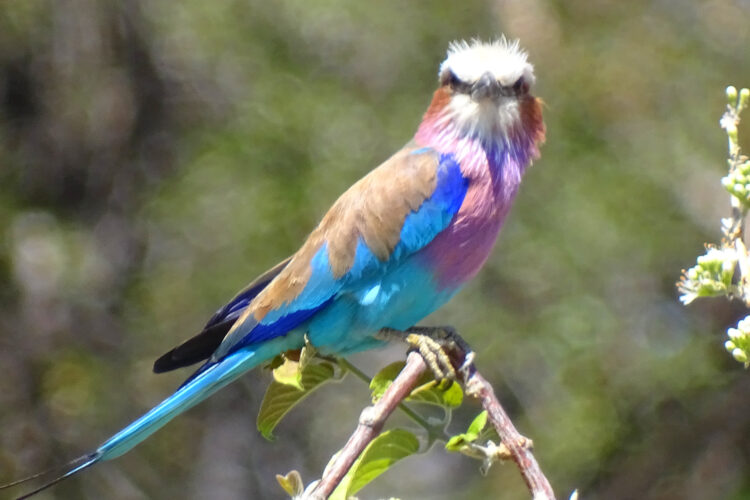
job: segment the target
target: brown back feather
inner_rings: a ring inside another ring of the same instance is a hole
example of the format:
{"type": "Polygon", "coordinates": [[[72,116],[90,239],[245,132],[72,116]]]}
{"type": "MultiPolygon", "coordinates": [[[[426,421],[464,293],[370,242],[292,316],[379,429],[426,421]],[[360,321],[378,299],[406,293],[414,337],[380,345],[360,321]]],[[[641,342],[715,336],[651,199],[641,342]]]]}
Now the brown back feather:
{"type": "Polygon", "coordinates": [[[400,235],[406,216],[419,208],[424,201],[431,196],[437,183],[436,154],[410,154],[419,147],[410,144],[357,182],[338,199],[287,266],[251,304],[246,314],[253,314],[256,321],[260,321],[267,313],[293,301],[306,286],[312,273],[311,260],[323,245],[327,243],[328,258],[334,278],[339,279],[350,269],[354,261],[357,244],[360,236],[376,257],[382,261],[387,260],[400,239],[400,235]]]}

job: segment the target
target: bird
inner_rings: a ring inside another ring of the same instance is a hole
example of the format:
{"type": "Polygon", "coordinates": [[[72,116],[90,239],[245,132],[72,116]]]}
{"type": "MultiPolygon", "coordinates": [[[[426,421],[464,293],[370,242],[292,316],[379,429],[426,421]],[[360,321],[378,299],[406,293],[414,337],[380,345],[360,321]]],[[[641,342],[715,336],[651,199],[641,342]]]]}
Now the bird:
{"type": "Polygon", "coordinates": [[[534,68],[518,41],[500,37],[486,42],[478,39],[451,42],[438,71],[438,85],[411,141],[349,188],[336,201],[294,254],[279,263],[250,283],[209,319],[202,331],[155,360],[154,371],[160,373],[203,362],[175,392],[87,454],[67,464],[64,473],[21,498],[30,496],[99,462],[109,461],[127,452],[170,421],[253,368],[286,351],[300,348],[308,342],[324,355],[344,356],[384,344],[377,332],[386,329],[404,332],[451,299],[480,269],[489,256],[518,191],[524,171],[540,156],[540,147],[546,138],[542,100],[530,94],[535,81],[534,68]]]}

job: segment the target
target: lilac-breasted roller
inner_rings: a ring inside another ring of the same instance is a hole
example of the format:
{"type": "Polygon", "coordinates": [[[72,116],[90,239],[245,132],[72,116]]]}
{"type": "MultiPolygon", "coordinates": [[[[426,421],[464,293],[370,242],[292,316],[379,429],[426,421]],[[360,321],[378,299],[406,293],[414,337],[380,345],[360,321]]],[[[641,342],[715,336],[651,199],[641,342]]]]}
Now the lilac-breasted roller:
{"type": "Polygon", "coordinates": [[[475,276],[489,255],[519,187],[523,172],[539,154],[538,148],[545,135],[541,101],[528,93],[535,80],[533,69],[517,42],[508,42],[504,38],[488,44],[478,41],[452,43],[439,70],[439,86],[411,142],[348,189],[334,204],[297,252],[252,282],[209,320],[202,332],[158,358],[153,368],[157,373],[204,361],[201,367],[172,395],[102,444],[96,450],[72,463],[60,480],[99,462],[124,454],[175,417],[256,366],[285,351],[303,347],[306,337],[320,352],[340,356],[379,345],[376,334],[383,329],[407,330],[454,296],[468,280],[475,276]]]}

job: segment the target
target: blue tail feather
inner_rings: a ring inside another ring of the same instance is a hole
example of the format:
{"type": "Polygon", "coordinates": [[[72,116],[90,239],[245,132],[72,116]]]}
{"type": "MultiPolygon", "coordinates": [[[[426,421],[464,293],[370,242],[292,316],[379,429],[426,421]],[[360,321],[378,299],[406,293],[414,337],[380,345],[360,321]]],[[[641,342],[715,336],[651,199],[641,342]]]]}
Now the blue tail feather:
{"type": "MultiPolygon", "coordinates": [[[[115,458],[127,452],[159,429],[176,416],[190,408],[233,381],[252,368],[286,350],[297,348],[304,344],[303,332],[292,332],[286,335],[255,345],[248,346],[233,353],[216,363],[209,365],[170,396],[141,417],[107,440],[92,453],[79,458],[67,464],[71,469],[62,475],[18,499],[26,499],[98,462],[115,458]]],[[[6,486],[20,483],[40,476],[38,474],[6,486]]]]}
{"type": "Polygon", "coordinates": [[[108,460],[119,456],[136,446],[177,415],[190,408],[233,381],[252,368],[283,351],[297,347],[304,343],[303,334],[290,333],[289,335],[236,351],[220,361],[207,367],[204,371],[184,385],[168,398],[105,442],[97,450],[101,460],[108,460]]]}
{"type": "MultiPolygon", "coordinates": [[[[100,458],[96,452],[91,454],[82,456],[68,463],[63,467],[73,467],[65,473],[46,483],[32,491],[16,498],[16,500],[23,500],[31,497],[45,490],[58,483],[87,468],[100,460],[100,458]]],[[[20,484],[46,474],[52,471],[44,471],[44,472],[4,485],[0,488],[4,488],[20,484]]]]}

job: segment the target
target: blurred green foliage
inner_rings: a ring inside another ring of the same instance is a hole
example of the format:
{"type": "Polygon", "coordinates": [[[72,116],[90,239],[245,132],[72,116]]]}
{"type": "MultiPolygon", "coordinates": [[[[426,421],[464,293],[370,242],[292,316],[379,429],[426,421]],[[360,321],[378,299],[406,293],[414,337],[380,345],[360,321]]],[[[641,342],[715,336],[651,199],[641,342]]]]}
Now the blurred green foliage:
{"type": "MultiPolygon", "coordinates": [[[[585,498],[750,498],[750,378],[724,354],[721,333],[744,313],[737,307],[714,300],[681,308],[673,284],[706,242],[717,239],[716,222],[727,206],[723,188],[725,137],[716,123],[725,106],[724,87],[749,83],[750,6],[745,1],[541,1],[453,2],[165,1],[25,0],[0,3],[0,367],[0,482],[58,464],[90,449],[171,392],[189,372],[155,376],[149,371],[154,358],[198,329],[212,312],[250,279],[294,251],[332,201],[353,182],[409,140],[428,102],[449,40],[506,35],[520,38],[536,69],[549,132],[542,158],[530,169],[492,259],[477,279],[428,322],[454,324],[479,352],[477,362],[524,433],[535,441],[537,456],[561,498],[577,487],[585,498]]],[[[312,481],[350,433],[370,391],[352,378],[320,390],[281,422],[274,444],[260,438],[253,422],[270,375],[257,371],[178,419],[133,452],[55,488],[48,498],[279,498],[282,494],[273,477],[293,468],[312,481]]],[[[406,459],[361,492],[361,498],[527,498],[515,468],[498,467],[482,478],[474,461],[435,448],[429,455],[406,459]]],[[[397,348],[360,355],[353,361],[372,372],[403,355],[397,348]]],[[[467,428],[477,409],[456,416],[456,431],[467,428]]]]}

